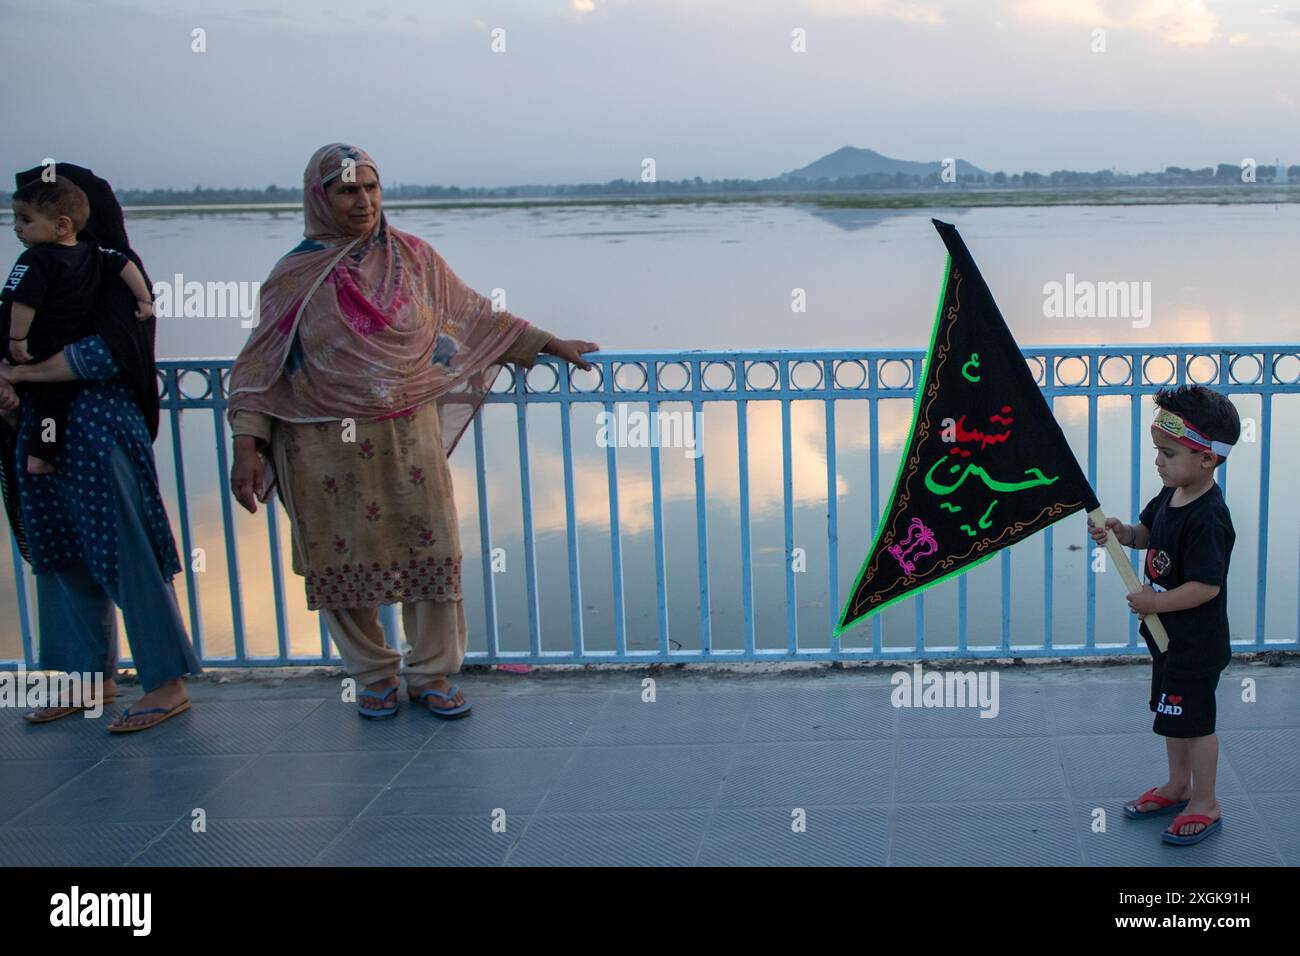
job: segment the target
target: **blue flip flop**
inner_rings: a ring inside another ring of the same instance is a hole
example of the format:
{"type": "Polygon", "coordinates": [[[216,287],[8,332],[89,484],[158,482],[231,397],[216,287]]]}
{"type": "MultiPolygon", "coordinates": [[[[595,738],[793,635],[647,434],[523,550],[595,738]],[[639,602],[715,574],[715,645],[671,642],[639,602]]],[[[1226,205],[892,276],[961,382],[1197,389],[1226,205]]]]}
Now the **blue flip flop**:
{"type": "Polygon", "coordinates": [[[359,715],[363,718],[374,720],[390,718],[396,715],[398,711],[398,704],[395,696],[398,689],[398,685],[393,685],[382,692],[359,689],[357,707],[359,715]],[[390,695],[394,695],[395,699],[394,703],[391,707],[373,708],[363,708],[360,703],[360,697],[367,697],[384,702],[390,695]]]}
{"type": "Polygon", "coordinates": [[[1187,823],[1204,823],[1203,829],[1195,834],[1183,835],[1166,830],[1162,832],[1162,840],[1166,843],[1174,845],[1192,845],[1200,842],[1213,833],[1221,829],[1222,823],[1221,817],[1212,821],[1207,816],[1199,814],[1187,814],[1177,816],[1171,826],[1175,829],[1187,823]]]}
{"type": "Polygon", "coordinates": [[[135,726],[115,725],[110,725],[108,729],[112,733],[130,733],[142,731],[151,728],[175,715],[188,711],[191,707],[191,702],[188,698],[172,708],[155,707],[132,711],[129,706],[117,719],[126,720],[135,717],[147,715],[155,715],[149,721],[135,726]]]}
{"type": "MultiPolygon", "coordinates": [[[[456,685],[452,685],[449,691],[445,693],[430,689],[425,690],[419,694],[418,698],[432,714],[444,719],[458,719],[469,715],[472,705],[467,701],[463,704],[452,708],[432,707],[428,705],[427,698],[431,696],[448,701],[453,700],[459,689],[456,685]]],[[[418,699],[412,696],[412,700],[418,699]]]]}

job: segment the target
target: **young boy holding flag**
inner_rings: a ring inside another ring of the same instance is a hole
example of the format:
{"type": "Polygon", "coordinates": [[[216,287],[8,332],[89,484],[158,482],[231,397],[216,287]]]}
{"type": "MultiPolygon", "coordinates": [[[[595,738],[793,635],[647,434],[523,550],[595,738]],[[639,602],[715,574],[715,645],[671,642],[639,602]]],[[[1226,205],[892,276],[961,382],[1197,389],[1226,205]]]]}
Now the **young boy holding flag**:
{"type": "MultiPolygon", "coordinates": [[[[1157,613],[1169,636],[1168,652],[1160,652],[1144,623],[1139,627],[1153,658],[1150,709],[1156,713],[1153,731],[1166,738],[1169,779],[1124,807],[1127,818],[1178,814],[1161,838],[1176,846],[1198,843],[1222,827],[1221,810],[1214,793],[1219,742],[1215,733],[1215,688],[1231,656],[1226,595],[1229,562],[1235,538],[1230,512],[1213,475],[1240,436],[1240,418],[1228,398],[1198,384],[1160,390],[1155,397],[1157,408],[1151,432],[1157,453],[1155,463],[1164,487],[1142,510],[1138,523],[1129,526],[1112,517],[1105,522],[1122,545],[1145,550],[1144,575],[1147,586],[1127,596],[1131,610],[1140,617],[1157,613]]],[[[1091,537],[1102,545],[1106,530],[1088,521],[1091,537]]]]}

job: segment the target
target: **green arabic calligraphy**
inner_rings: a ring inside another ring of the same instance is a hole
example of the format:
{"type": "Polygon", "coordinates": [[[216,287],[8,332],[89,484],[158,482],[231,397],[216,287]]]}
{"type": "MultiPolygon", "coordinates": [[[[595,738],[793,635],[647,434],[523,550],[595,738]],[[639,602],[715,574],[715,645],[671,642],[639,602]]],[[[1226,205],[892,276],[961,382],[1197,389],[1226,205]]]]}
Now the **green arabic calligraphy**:
{"type": "Polygon", "coordinates": [[[973,383],[977,383],[981,380],[979,375],[973,375],[968,372],[969,367],[979,368],[979,358],[978,353],[972,352],[969,360],[961,367],[961,374],[969,381],[973,383]]]}
{"type": "MultiPolygon", "coordinates": [[[[994,499],[979,520],[978,523],[979,528],[986,530],[991,527],[991,522],[989,519],[992,511],[998,502],[997,499],[994,499]]],[[[977,532],[966,524],[961,524],[960,529],[966,532],[969,536],[973,537],[977,536],[977,532]]]]}
{"type": "Polygon", "coordinates": [[[934,472],[950,457],[946,454],[933,464],[927,472],[925,478],[926,487],[935,495],[946,495],[955,492],[972,472],[991,490],[999,492],[1010,492],[1023,490],[1033,487],[1053,484],[1060,476],[1046,477],[1038,467],[1025,468],[1025,474],[1032,474],[1036,477],[1017,482],[1005,482],[991,477],[978,465],[972,463],[964,465],[954,464],[948,469],[952,475],[960,472],[960,476],[950,485],[944,485],[934,479],[934,472]]]}

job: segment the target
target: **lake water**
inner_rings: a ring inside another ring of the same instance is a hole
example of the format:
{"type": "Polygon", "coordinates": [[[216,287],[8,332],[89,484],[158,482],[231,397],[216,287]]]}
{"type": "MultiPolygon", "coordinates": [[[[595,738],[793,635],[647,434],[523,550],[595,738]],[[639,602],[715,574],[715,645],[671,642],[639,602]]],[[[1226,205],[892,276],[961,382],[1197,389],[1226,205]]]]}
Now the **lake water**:
{"type": "MultiPolygon", "coordinates": [[[[1291,290],[1300,205],[992,208],[961,210],[838,210],[785,202],[654,206],[389,210],[392,224],[428,239],[465,281],[481,291],[504,289],[507,308],[551,332],[598,342],[604,349],[921,348],[927,345],[945,254],[929,217],[956,222],[1021,344],[1300,342],[1300,305],[1291,290]],[[1149,282],[1149,314],[1131,318],[1050,318],[1044,315],[1045,283],[1149,282]],[[806,313],[790,309],[794,289],[804,289],[806,313]]],[[[301,215],[288,212],[154,212],[131,212],[127,228],[155,281],[257,282],[301,236],[301,215]]],[[[1229,497],[1238,533],[1229,591],[1234,639],[1253,638],[1257,576],[1268,577],[1267,625],[1270,636],[1295,635],[1298,510],[1294,495],[1273,494],[1264,569],[1258,562],[1259,445],[1243,443],[1233,455],[1229,497]]],[[[750,405],[750,482],[756,626],[760,648],[785,646],[780,413],[773,402],[750,405]]],[[[705,415],[713,647],[741,646],[735,406],[715,404],[705,415]]],[[[807,551],[807,572],[798,576],[798,626],[805,642],[823,646],[828,629],[824,406],[803,401],[792,414],[796,544],[807,551]]],[[[543,647],[558,650],[571,646],[558,414],[552,408],[529,412],[543,647]]],[[[206,551],[206,570],[197,577],[208,652],[230,653],[231,625],[219,502],[226,481],[216,473],[211,415],[189,413],[183,432],[194,544],[206,551]]],[[[605,451],[595,445],[595,410],[574,412],[575,474],[587,646],[611,648],[613,620],[605,451]]],[[[517,448],[512,409],[485,409],[493,544],[506,549],[507,569],[495,575],[503,649],[527,647],[517,448]]],[[[648,451],[621,448],[619,489],[629,648],[649,649],[658,642],[648,451]]],[[[662,454],[670,632],[675,648],[700,645],[693,460],[662,454]]],[[[837,406],[840,600],[846,597],[870,541],[866,403],[844,401],[837,406]]],[[[265,518],[236,511],[248,644],[253,653],[272,653],[275,642],[265,518]]],[[[1055,527],[1053,628],[1059,644],[1081,639],[1083,631],[1083,518],[1078,515],[1055,527]]],[[[472,438],[468,435],[452,459],[465,553],[464,571],[472,649],[482,648],[482,587],[472,438]]],[[[1129,522],[1128,402],[1102,401],[1098,492],[1104,508],[1129,522]]],[[[233,357],[248,334],[238,318],[159,320],[159,358],[233,357]]],[[[1039,643],[1043,629],[1042,535],[1013,549],[1013,642],[1039,643]]],[[[996,598],[1001,567],[997,560],[971,572],[970,642],[995,644],[1001,634],[996,598]]],[[[910,418],[910,401],[882,404],[879,499],[886,499],[910,418]]],[[[1129,622],[1119,583],[1103,578],[1098,585],[1098,641],[1125,639],[1129,622]]],[[[926,592],[930,644],[955,644],[955,581],[926,592]]],[[[300,653],[319,652],[318,629],[286,564],[292,647],[300,653]]],[[[1086,403],[1058,400],[1057,414],[1082,461],[1086,448],[1086,403]]],[[[16,603],[11,588],[0,594],[0,657],[19,656],[16,603]]],[[[163,486],[180,543],[169,427],[165,424],[157,447],[163,486]]],[[[884,613],[886,645],[911,645],[913,610],[907,603],[884,613]]],[[[1300,410],[1291,395],[1274,402],[1275,435],[1295,434],[1300,410]]],[[[1272,486],[1285,488],[1294,454],[1274,444],[1272,486]]],[[[1159,489],[1143,440],[1141,503],[1159,489]]],[[[0,258],[15,258],[21,248],[8,229],[0,234],[0,258]]],[[[870,626],[845,634],[846,648],[870,643],[870,626]]],[[[1239,397],[1242,417],[1258,416],[1258,399],[1239,397]]]]}

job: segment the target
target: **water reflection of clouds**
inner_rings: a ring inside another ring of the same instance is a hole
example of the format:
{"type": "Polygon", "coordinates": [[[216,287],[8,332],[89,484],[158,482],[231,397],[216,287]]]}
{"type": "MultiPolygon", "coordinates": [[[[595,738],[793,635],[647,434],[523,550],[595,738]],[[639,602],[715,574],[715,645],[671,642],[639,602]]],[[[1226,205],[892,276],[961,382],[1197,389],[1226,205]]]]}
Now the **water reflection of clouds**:
{"type": "MultiPolygon", "coordinates": [[[[232,620],[223,532],[217,495],[225,490],[201,466],[212,452],[202,447],[189,484],[194,545],[207,549],[207,571],[197,575],[207,655],[233,654],[232,620]]],[[[749,492],[755,556],[770,552],[780,535],[783,494],[780,407],[774,402],[749,404],[749,492]]],[[[1236,641],[1252,636],[1258,531],[1259,443],[1243,444],[1236,454],[1229,499],[1239,537],[1233,564],[1232,623],[1236,641]]],[[[234,510],[247,653],[273,655],[277,648],[275,604],[265,512],[252,516],[234,510]]],[[[1300,521],[1298,498],[1272,494],[1268,567],[1274,586],[1268,590],[1269,639],[1280,639],[1297,612],[1295,529],[1300,521]]],[[[513,421],[502,428],[488,427],[489,503],[494,545],[515,549],[522,535],[513,421]]],[[[805,400],[791,404],[791,463],[795,506],[819,505],[825,498],[824,404],[805,400]]],[[[869,485],[863,459],[869,451],[864,402],[838,402],[837,415],[841,536],[853,533],[854,512],[864,510],[869,485]]],[[[564,536],[563,464],[557,449],[558,422],[534,419],[530,424],[535,532],[564,536]]],[[[1123,399],[1099,402],[1099,494],[1111,512],[1129,519],[1129,404],[1123,399]],[[1112,429],[1122,433],[1121,442],[1106,439],[1112,429]]],[[[718,534],[731,525],[715,523],[719,512],[736,512],[739,484],[734,412],[705,415],[706,481],[710,519],[718,534]]],[[[574,419],[575,512],[582,535],[608,528],[608,488],[604,450],[595,446],[595,425],[583,437],[574,419]]],[[[653,530],[648,450],[619,450],[620,527],[626,543],[653,530]]],[[[279,520],[287,634],[292,654],[307,657],[321,653],[317,616],[306,609],[302,580],[290,570],[290,530],[282,511],[279,520]]],[[[452,459],[468,582],[477,574],[479,555],[472,445],[452,459]]],[[[910,431],[910,401],[895,400],[881,406],[879,494],[887,496],[899,453],[910,431]]],[[[663,501],[695,505],[694,463],[675,448],[660,450],[663,501]]],[[[1056,402],[1056,413],[1084,464],[1081,432],[1087,425],[1087,399],[1074,397],[1056,402]]],[[[1098,633],[1126,633],[1127,619],[1116,597],[1101,589],[1098,633]]],[[[1071,538],[1064,528],[1057,538],[1057,614],[1074,592],[1066,590],[1074,575],[1065,562],[1071,538]]],[[[21,654],[12,591],[6,597],[8,627],[0,638],[0,653],[9,658],[21,654]]],[[[1287,397],[1275,401],[1275,434],[1286,434],[1300,419],[1300,403],[1287,397]]],[[[159,461],[178,547],[182,544],[167,456],[159,461]]],[[[1142,442],[1139,470],[1143,503],[1158,489],[1142,442]]],[[[522,613],[520,600],[500,591],[500,612],[506,616],[522,613]]],[[[175,580],[187,624],[190,612],[184,576],[175,580]]],[[[559,620],[546,626],[557,634],[565,631],[568,613],[559,601],[559,620]]],[[[862,556],[842,547],[841,574],[862,556]]],[[[1273,455],[1274,489],[1286,471],[1283,458],[1273,455]]],[[[675,605],[672,611],[690,625],[696,612],[675,605]]],[[[606,560],[597,551],[583,554],[584,567],[606,560]]],[[[1238,406],[1248,415],[1259,402],[1250,396],[1238,406]]],[[[1036,560],[1033,547],[1017,552],[1015,560],[1036,560]]],[[[1142,423],[1151,407],[1143,398],[1142,423]]]]}
{"type": "MultiPolygon", "coordinates": [[[[783,508],[784,496],[780,409],[776,402],[750,402],[748,409],[748,488],[751,513],[755,515],[783,508]]],[[[825,410],[821,401],[791,402],[791,467],[793,500],[797,503],[826,499],[825,410]]],[[[596,426],[583,427],[584,410],[574,412],[574,518],[579,525],[607,527],[609,520],[609,488],[605,450],[595,445],[596,426]]],[[[705,484],[710,505],[738,509],[740,482],[735,412],[704,415],[705,484]]],[[[629,535],[653,529],[653,497],[648,448],[618,449],[618,488],[620,527],[629,535]]],[[[563,459],[556,442],[531,440],[533,527],[538,534],[566,531],[564,489],[561,481],[538,481],[540,475],[563,476],[563,459]]],[[[516,461],[512,467],[504,462],[490,466],[489,502],[494,532],[516,536],[523,534],[516,461]]],[[[687,458],[685,448],[660,448],[662,501],[695,500],[694,460],[687,458]]],[[[910,433],[910,416],[901,414],[880,416],[879,439],[882,454],[897,453],[910,433]]],[[[866,428],[855,430],[844,425],[846,404],[858,404],[865,418],[865,402],[839,402],[836,448],[840,455],[869,448],[866,428]]],[[[459,496],[463,488],[472,492],[476,480],[473,471],[453,464],[453,480],[459,496]]],[[[844,498],[851,490],[843,470],[836,480],[837,495],[844,498]]],[[[467,513],[465,504],[458,504],[463,518],[467,513]]]]}

